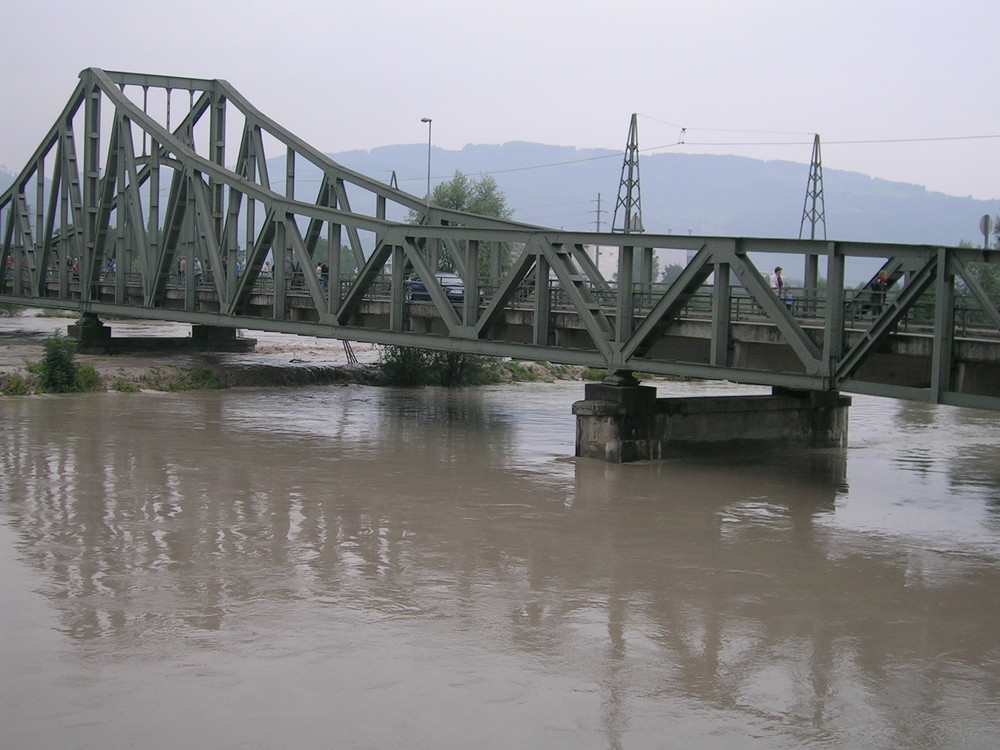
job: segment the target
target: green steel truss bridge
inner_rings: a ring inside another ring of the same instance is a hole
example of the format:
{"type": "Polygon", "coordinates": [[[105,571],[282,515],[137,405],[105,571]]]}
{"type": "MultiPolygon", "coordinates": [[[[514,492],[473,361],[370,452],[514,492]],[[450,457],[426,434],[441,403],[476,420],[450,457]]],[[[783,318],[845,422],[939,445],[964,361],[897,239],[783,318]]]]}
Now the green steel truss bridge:
{"type": "Polygon", "coordinates": [[[978,279],[1000,264],[1000,251],[900,244],[564,231],[453,211],[340,166],[260,112],[226,82],[88,69],[83,71],[68,103],[0,201],[0,302],[78,311],[90,319],[103,315],[259,330],[606,368],[619,377],[634,372],[726,380],[809,391],[841,391],[1000,410],[1000,310],[978,279]],[[872,307],[869,292],[845,288],[845,273],[857,263],[887,271],[890,287],[883,302],[872,307]],[[788,306],[773,293],[767,277],[776,256],[790,275],[803,268],[805,285],[788,306]],[[665,251],[684,251],[685,269],[672,284],[655,283],[652,259],[665,251]],[[444,260],[464,280],[465,296],[456,302],[433,279],[444,260]],[[426,280],[430,301],[410,301],[406,281],[414,276],[426,280]],[[328,281],[313,271],[323,261],[333,270],[328,281]]]}

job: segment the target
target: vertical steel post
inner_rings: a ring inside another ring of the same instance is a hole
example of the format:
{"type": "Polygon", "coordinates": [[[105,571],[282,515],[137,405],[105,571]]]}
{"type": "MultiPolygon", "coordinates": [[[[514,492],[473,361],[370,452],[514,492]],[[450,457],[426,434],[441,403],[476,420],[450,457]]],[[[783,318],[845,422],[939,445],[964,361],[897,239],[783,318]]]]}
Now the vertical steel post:
{"type": "Polygon", "coordinates": [[[714,285],[712,303],[712,335],[710,357],[710,364],[714,366],[725,367],[729,366],[730,360],[731,293],[730,274],[730,263],[720,262],[715,265],[714,276],[714,285]]]}
{"type": "Polygon", "coordinates": [[[634,266],[633,257],[634,248],[630,246],[619,247],[617,296],[616,305],[616,342],[621,343],[627,341],[633,332],[634,300],[632,279],[634,266]]]}
{"type": "Polygon", "coordinates": [[[420,121],[427,124],[428,137],[427,156],[426,202],[425,207],[425,224],[430,224],[430,209],[431,187],[431,160],[432,138],[432,118],[424,117],[420,121]]]}
{"type": "Polygon", "coordinates": [[[949,254],[947,249],[940,247],[937,251],[937,264],[935,284],[935,303],[934,346],[931,365],[931,388],[934,402],[940,403],[942,394],[952,389],[952,373],[954,338],[955,298],[954,277],[948,263],[949,254]]]}
{"type": "Polygon", "coordinates": [[[827,276],[825,325],[823,355],[824,366],[832,387],[836,388],[837,384],[833,382],[843,351],[845,310],[845,258],[835,243],[827,243],[827,276]]]}

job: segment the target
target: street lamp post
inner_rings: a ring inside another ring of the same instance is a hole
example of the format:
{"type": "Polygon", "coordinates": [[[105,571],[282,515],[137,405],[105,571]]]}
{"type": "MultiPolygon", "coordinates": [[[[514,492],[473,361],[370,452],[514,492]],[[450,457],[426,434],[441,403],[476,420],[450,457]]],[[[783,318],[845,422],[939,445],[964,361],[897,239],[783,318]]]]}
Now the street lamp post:
{"type": "Polygon", "coordinates": [[[426,211],[425,220],[429,225],[430,221],[429,212],[431,190],[430,186],[431,174],[431,156],[432,134],[432,118],[422,117],[421,122],[426,123],[428,127],[427,172],[426,203],[426,211]]]}

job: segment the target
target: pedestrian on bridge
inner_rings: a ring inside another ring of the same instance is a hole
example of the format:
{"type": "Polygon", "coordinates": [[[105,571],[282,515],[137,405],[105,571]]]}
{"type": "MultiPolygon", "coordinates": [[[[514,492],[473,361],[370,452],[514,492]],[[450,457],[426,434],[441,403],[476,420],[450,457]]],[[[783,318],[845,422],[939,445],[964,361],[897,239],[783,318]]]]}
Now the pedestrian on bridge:
{"type": "Polygon", "coordinates": [[[792,294],[785,284],[782,275],[783,268],[779,266],[775,268],[770,280],[772,289],[778,298],[783,301],[787,308],[791,310],[792,304],[792,294]]]}
{"type": "Polygon", "coordinates": [[[871,293],[871,303],[870,307],[874,318],[878,317],[881,313],[885,302],[888,286],[886,271],[880,271],[874,280],[870,283],[871,293]]]}

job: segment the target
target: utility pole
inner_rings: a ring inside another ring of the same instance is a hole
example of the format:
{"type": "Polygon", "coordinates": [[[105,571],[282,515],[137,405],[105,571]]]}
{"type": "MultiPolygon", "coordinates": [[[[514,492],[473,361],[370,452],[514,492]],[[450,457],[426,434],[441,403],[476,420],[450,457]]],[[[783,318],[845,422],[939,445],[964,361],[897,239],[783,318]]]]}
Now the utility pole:
{"type": "MultiPolygon", "coordinates": [[[[601,228],[601,216],[603,212],[601,208],[601,193],[597,193],[596,224],[596,232],[600,234],[601,228]]],[[[595,242],[595,263],[599,270],[600,258],[600,245],[595,242]]]]}

